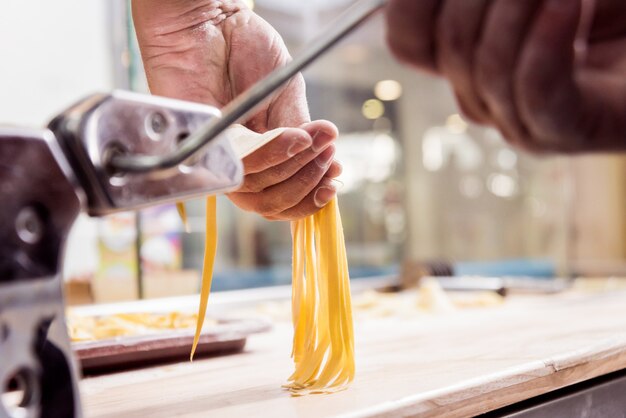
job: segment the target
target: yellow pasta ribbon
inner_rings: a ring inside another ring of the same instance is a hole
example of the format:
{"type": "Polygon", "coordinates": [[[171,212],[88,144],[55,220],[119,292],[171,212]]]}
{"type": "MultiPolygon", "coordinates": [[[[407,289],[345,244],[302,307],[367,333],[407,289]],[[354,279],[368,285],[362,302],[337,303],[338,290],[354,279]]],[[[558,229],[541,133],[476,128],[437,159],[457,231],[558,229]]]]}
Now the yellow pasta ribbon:
{"type": "Polygon", "coordinates": [[[202,276],[202,281],[200,299],[200,303],[198,311],[198,316],[194,338],[190,356],[190,360],[193,361],[193,357],[197,347],[200,337],[205,318],[212,281],[214,265],[217,247],[217,223],[216,218],[217,214],[216,201],[216,196],[209,196],[206,200],[206,230],[205,247],[202,276]]]}
{"type": "MultiPolygon", "coordinates": [[[[345,389],[354,378],[355,373],[353,324],[349,276],[343,231],[336,198],[315,214],[292,223],[293,246],[292,287],[292,316],[294,331],[292,355],[296,368],[285,387],[295,396],[313,393],[330,393],[345,389]]],[[[207,202],[206,243],[198,320],[191,355],[192,360],[198,343],[204,321],[210,290],[217,244],[216,217],[216,197],[208,197],[207,202]]]]}
{"type": "MultiPolygon", "coordinates": [[[[292,317],[294,332],[292,353],[295,369],[285,386],[295,396],[313,393],[329,393],[344,389],[354,378],[355,372],[353,323],[349,276],[345,243],[338,205],[336,197],[317,213],[291,223],[293,243],[292,288],[292,317]]],[[[206,240],[198,320],[191,355],[192,360],[199,340],[206,311],[212,279],[217,242],[215,197],[208,197],[207,203],[206,240]]],[[[259,135],[240,126],[231,127],[231,145],[241,158],[280,135],[285,129],[275,130],[259,135]]],[[[179,213],[184,214],[179,205],[179,213]]]]}
{"type": "Polygon", "coordinates": [[[177,202],[176,205],[177,210],[183,224],[183,229],[184,227],[185,232],[190,232],[189,228],[187,212],[186,213],[186,208],[184,202],[177,202]]]}
{"type": "Polygon", "coordinates": [[[292,309],[294,332],[293,349],[292,354],[296,370],[289,379],[290,383],[284,386],[295,395],[303,395],[311,393],[329,393],[344,389],[353,380],[355,373],[354,348],[354,339],[349,276],[343,231],[336,198],[317,213],[304,219],[292,223],[293,245],[293,268],[292,309]]]}

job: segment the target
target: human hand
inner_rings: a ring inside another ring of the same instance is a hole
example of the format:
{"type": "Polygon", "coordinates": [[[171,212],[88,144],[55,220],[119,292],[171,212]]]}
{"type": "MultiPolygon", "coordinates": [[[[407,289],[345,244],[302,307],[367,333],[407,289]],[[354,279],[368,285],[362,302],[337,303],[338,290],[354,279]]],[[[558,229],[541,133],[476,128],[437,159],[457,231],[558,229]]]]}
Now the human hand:
{"type": "Polygon", "coordinates": [[[444,76],[450,81],[462,110],[472,121],[496,126],[513,145],[536,152],[626,151],[626,2],[618,0],[391,0],[387,9],[387,38],[392,51],[402,60],[422,69],[444,76]]]}
{"type": "MultiPolygon", "coordinates": [[[[250,10],[241,0],[164,0],[157,3],[151,0],[134,0],[132,5],[134,22],[150,89],[154,94],[213,105],[221,108],[276,68],[286,64],[290,58],[281,38],[273,28],[250,10]]],[[[337,192],[332,179],[341,174],[341,166],[333,160],[335,149],[333,143],[337,136],[337,129],[332,123],[325,121],[310,122],[303,78],[298,75],[288,83],[276,97],[262,107],[246,124],[249,129],[261,133],[279,127],[294,127],[244,159],[245,178],[242,188],[228,196],[237,205],[245,210],[254,211],[271,220],[293,220],[312,214],[329,202],[337,192]]]]}

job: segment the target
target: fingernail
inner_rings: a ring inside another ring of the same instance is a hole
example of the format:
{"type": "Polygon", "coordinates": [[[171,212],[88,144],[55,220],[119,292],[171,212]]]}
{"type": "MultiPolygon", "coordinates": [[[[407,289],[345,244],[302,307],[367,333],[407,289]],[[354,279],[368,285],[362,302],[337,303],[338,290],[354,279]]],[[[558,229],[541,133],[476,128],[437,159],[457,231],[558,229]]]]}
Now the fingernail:
{"type": "Polygon", "coordinates": [[[331,178],[331,183],[335,190],[337,192],[343,189],[345,185],[342,181],[336,178],[332,179],[331,178]]]}
{"type": "Polygon", "coordinates": [[[322,152],[315,160],[316,164],[321,168],[323,169],[327,169],[330,165],[334,156],[335,152],[335,149],[333,145],[322,152]]]}
{"type": "Polygon", "coordinates": [[[318,130],[313,136],[313,143],[311,147],[314,152],[319,152],[323,150],[333,141],[333,137],[322,131],[318,130]]]}
{"type": "Polygon", "coordinates": [[[344,168],[342,163],[336,160],[334,160],[334,164],[335,164],[339,172],[340,173],[336,175],[338,176],[340,175],[344,172],[343,171],[344,168]]]}
{"type": "Polygon", "coordinates": [[[321,208],[325,206],[336,194],[336,190],[331,186],[321,186],[316,192],[314,196],[314,202],[317,207],[321,208]]]}
{"type": "Polygon", "coordinates": [[[311,142],[309,139],[305,138],[294,138],[287,151],[287,154],[289,158],[290,158],[305,150],[306,149],[311,146],[311,142]]]}

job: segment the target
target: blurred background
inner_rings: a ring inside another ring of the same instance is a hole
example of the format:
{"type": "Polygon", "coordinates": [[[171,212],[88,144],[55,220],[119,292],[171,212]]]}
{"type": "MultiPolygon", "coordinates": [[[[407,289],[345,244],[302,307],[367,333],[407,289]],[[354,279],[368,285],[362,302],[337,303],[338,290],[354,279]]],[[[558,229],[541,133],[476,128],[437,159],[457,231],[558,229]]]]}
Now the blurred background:
{"type": "MultiPolygon", "coordinates": [[[[409,281],[421,274],[517,275],[537,277],[603,276],[626,273],[626,160],[625,156],[535,157],[510,148],[496,131],[470,124],[460,115],[447,83],[400,66],[385,48],[383,20],[379,17],[352,35],[305,71],[312,117],[332,120],[341,130],[336,158],[344,165],[340,202],[352,279],[377,276],[397,276],[409,281]]],[[[51,117],[87,94],[119,88],[147,92],[127,4],[124,0],[59,0],[5,3],[0,18],[0,93],[0,124],[43,127],[51,117]]],[[[97,303],[198,293],[204,241],[204,209],[202,201],[187,202],[191,229],[184,231],[174,205],[100,219],[79,218],[70,238],[64,267],[70,303],[97,303]]],[[[235,208],[226,198],[218,200],[219,246],[213,289],[218,291],[279,285],[290,283],[291,243],[289,224],[270,222],[235,208]]],[[[256,0],[253,9],[280,32],[294,55],[353,1],[349,0],[256,0]]]]}

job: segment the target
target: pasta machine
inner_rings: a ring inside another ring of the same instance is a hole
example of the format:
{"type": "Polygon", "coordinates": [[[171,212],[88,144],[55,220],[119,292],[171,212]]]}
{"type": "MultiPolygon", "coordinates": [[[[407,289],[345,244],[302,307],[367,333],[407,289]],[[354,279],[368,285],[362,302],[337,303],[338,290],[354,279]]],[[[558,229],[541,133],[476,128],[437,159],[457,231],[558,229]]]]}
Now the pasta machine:
{"type": "Polygon", "coordinates": [[[236,189],[243,179],[242,163],[233,152],[228,141],[220,133],[233,123],[243,120],[264,100],[279,90],[285,82],[382,7],[385,0],[363,0],[347,12],[344,18],[289,64],[278,69],[220,111],[214,107],[128,92],[93,95],[75,104],[52,120],[47,129],[39,130],[0,126],[0,337],[0,417],[82,417],[77,384],[78,371],[73,359],[64,320],[61,263],[65,240],[79,212],[84,211],[95,217],[121,211],[136,210],[147,206],[210,194],[222,193],[236,189]],[[10,406],[5,403],[5,393],[19,395],[10,406]]]}
{"type": "MultiPolygon", "coordinates": [[[[164,155],[177,148],[183,137],[219,115],[219,111],[212,107],[126,92],[116,92],[109,95],[95,95],[80,102],[53,120],[47,130],[0,128],[0,193],[3,202],[0,208],[0,365],[0,379],[4,391],[17,391],[22,395],[12,414],[18,416],[65,417],[79,416],[80,408],[76,388],[76,372],[65,327],[60,261],[64,242],[76,217],[83,208],[92,215],[99,216],[123,210],[134,210],[148,205],[205,194],[219,193],[236,188],[243,178],[242,166],[225,139],[217,138],[191,161],[171,169],[132,174],[118,172],[108,167],[108,161],[116,155],[137,154],[164,155]]],[[[3,402],[0,406],[0,416],[11,416],[3,402]]]]}

